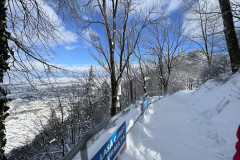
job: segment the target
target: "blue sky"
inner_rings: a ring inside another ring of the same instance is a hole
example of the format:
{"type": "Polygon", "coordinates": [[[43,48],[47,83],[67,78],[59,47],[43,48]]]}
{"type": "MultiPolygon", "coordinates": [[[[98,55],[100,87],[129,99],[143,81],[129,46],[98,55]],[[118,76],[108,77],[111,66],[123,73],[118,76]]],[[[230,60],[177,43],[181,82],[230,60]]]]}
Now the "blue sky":
{"type": "MultiPolygon", "coordinates": [[[[64,24],[65,29],[63,35],[64,34],[66,39],[66,43],[62,43],[59,48],[55,47],[55,49],[58,53],[58,56],[55,56],[51,61],[52,63],[62,65],[69,67],[75,67],[77,66],[82,67],[90,65],[98,65],[97,61],[93,59],[89,53],[89,46],[91,49],[91,46],[85,41],[80,38],[80,36],[75,33],[73,29],[64,24]],[[78,39],[74,40],[73,36],[76,36],[77,38],[78,39]]],[[[187,27],[186,31],[191,31],[191,35],[195,36],[201,34],[201,31],[198,22],[184,23],[187,22],[183,19],[186,18],[198,18],[199,15],[195,13],[183,13],[181,12],[186,12],[182,10],[183,3],[184,5],[183,0],[161,0],[163,1],[157,0],[142,0],[143,4],[144,7],[145,4],[145,7],[149,6],[155,2],[160,2],[161,6],[163,7],[167,7],[168,9],[166,15],[172,20],[176,19],[179,15],[182,18],[184,25],[182,26],[186,25],[187,27]]],[[[208,0],[208,6],[209,4],[208,10],[209,8],[211,12],[211,7],[214,8],[219,8],[218,4],[219,5],[217,0],[208,0]]],[[[102,28],[98,26],[94,25],[96,26],[91,26],[91,30],[92,28],[97,34],[101,36],[101,37],[105,35],[102,33],[104,32],[102,28]]],[[[219,21],[215,23],[220,23],[219,28],[216,29],[219,31],[223,30],[223,26],[221,25],[222,21],[220,17],[219,21]]],[[[190,49],[195,49],[200,47],[193,43],[191,47],[193,47],[190,49]]],[[[199,3],[201,4],[205,1],[203,0],[199,0],[199,3]]],[[[240,23],[236,23],[235,26],[240,26],[240,23]]],[[[184,51],[184,46],[182,46],[183,48],[184,51]]],[[[235,0],[238,1],[240,0],[235,0]]]]}
{"type": "MultiPolygon", "coordinates": [[[[62,66],[72,67],[76,66],[83,67],[89,65],[98,65],[97,61],[93,59],[89,53],[89,49],[87,48],[91,47],[87,42],[83,40],[69,27],[65,25],[64,24],[65,29],[69,32],[72,32],[72,34],[68,34],[62,33],[64,36],[63,40],[67,39],[66,40],[66,43],[62,43],[59,47],[54,47],[54,49],[58,54],[51,59],[50,62],[55,64],[64,65],[62,66]],[[72,40],[71,36],[73,36],[77,37],[77,40],[72,40]]],[[[173,17],[177,13],[179,8],[182,4],[181,0],[163,0],[163,4],[164,4],[169,7],[168,8],[168,13],[169,17],[173,17]]],[[[98,34],[102,36],[101,30],[97,27],[93,28],[96,30],[98,34]]],[[[155,1],[156,0],[148,0],[146,5],[148,5],[155,1]]]]}
{"type": "Polygon", "coordinates": [[[97,65],[97,63],[90,55],[88,50],[88,46],[85,45],[82,40],[78,40],[78,42],[77,42],[72,45],[68,45],[64,46],[62,45],[58,48],[59,47],[55,47],[58,54],[51,60],[52,63],[57,64],[63,64],[69,66],[69,67],[75,65],[83,66],[88,65],[97,65]]]}
{"type": "MultiPolygon", "coordinates": [[[[50,19],[54,24],[59,31],[60,32],[56,34],[61,38],[58,39],[57,40],[58,46],[54,45],[55,41],[50,38],[49,43],[57,53],[57,55],[50,56],[53,58],[49,59],[50,64],[51,63],[69,68],[78,66],[79,67],[83,67],[91,65],[98,65],[97,61],[93,59],[89,53],[89,47],[91,50],[91,46],[84,40],[80,38],[88,35],[86,34],[78,35],[75,31],[75,29],[66,24],[54,10],[52,7],[44,2],[46,0],[37,0],[41,5],[41,6],[50,19]],[[65,42],[60,41],[59,39],[61,39],[65,42]]],[[[141,8],[148,7],[154,4],[154,2],[158,2],[162,8],[167,7],[168,9],[166,14],[170,19],[174,20],[178,15],[179,17],[179,12],[182,12],[181,8],[183,5],[183,0],[135,0],[138,1],[143,1],[141,8]]],[[[194,30],[194,34],[196,33],[200,33],[200,27],[198,27],[198,23],[192,23],[192,25],[187,24],[187,29],[194,30]]],[[[102,37],[104,36],[102,27],[96,26],[90,26],[96,33],[102,37]]],[[[207,0],[212,4],[218,4],[218,0],[207,0]]],[[[191,17],[194,15],[189,14],[181,15],[184,22],[184,16],[187,17],[187,16],[191,17]]],[[[21,22],[18,26],[21,33],[21,22]]],[[[19,2],[14,1],[15,5],[19,2]]],[[[17,10],[15,14],[18,14],[17,10]]],[[[34,34],[32,38],[34,39],[34,34]]],[[[204,0],[199,0],[202,1],[204,0]]],[[[24,41],[24,36],[23,39],[24,41]]]]}

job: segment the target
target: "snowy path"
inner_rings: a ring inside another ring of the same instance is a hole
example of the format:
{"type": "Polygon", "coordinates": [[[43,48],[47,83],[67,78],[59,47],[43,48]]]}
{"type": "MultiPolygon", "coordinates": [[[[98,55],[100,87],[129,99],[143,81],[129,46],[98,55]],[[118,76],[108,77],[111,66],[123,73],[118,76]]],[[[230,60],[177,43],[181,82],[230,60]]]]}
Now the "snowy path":
{"type": "MultiPolygon", "coordinates": [[[[127,148],[121,159],[124,160],[226,160],[231,159],[234,152],[235,132],[236,131],[234,127],[237,127],[237,123],[230,125],[229,129],[223,127],[231,123],[231,120],[226,120],[223,124],[222,128],[216,125],[219,120],[214,120],[215,118],[219,119],[220,115],[212,114],[216,112],[215,108],[219,108],[220,104],[216,105],[209,102],[213,107],[206,111],[198,113],[198,110],[193,103],[203,103],[208,99],[202,98],[201,102],[198,99],[205,95],[204,91],[200,91],[200,94],[194,95],[193,91],[182,91],[165,98],[151,105],[148,111],[131,130],[127,136],[127,148]],[[230,130],[223,133],[230,133],[221,135],[221,130],[226,130],[230,130]],[[205,117],[211,113],[211,119],[205,117]]],[[[238,113],[233,114],[232,116],[238,117],[240,112],[238,107],[238,113]]],[[[219,103],[217,99],[213,103],[219,103]]],[[[225,116],[222,116],[221,120],[223,120],[225,116]]]]}

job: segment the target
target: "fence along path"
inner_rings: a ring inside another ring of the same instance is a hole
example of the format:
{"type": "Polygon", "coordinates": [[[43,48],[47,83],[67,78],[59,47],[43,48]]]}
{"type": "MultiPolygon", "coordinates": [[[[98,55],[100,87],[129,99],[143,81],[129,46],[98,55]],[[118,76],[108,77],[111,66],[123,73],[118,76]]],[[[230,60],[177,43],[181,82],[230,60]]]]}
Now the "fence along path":
{"type": "MultiPolygon", "coordinates": [[[[74,159],[76,155],[80,152],[81,158],[81,160],[88,160],[87,143],[90,139],[91,139],[98,133],[102,130],[110,126],[114,122],[121,116],[127,113],[131,108],[135,106],[140,106],[138,105],[139,101],[143,101],[146,98],[148,98],[148,95],[153,95],[153,92],[148,92],[141,96],[137,101],[120,112],[114,116],[110,119],[106,121],[92,130],[83,137],[71,150],[63,159],[64,160],[70,160],[74,159]]],[[[142,114],[140,114],[134,123],[135,124],[136,122],[142,114]]],[[[128,133],[130,129],[129,129],[127,133],[128,133]]]]}

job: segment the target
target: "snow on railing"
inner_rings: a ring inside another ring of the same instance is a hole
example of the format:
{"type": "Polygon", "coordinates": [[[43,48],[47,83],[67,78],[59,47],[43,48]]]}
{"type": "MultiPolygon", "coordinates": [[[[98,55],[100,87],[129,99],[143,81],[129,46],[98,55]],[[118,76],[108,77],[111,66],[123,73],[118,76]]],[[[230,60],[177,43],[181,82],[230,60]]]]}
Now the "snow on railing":
{"type": "MultiPolygon", "coordinates": [[[[64,160],[70,160],[74,159],[76,155],[80,152],[81,160],[88,160],[87,143],[90,139],[91,139],[98,133],[102,130],[106,128],[114,122],[121,116],[125,114],[134,106],[140,101],[143,101],[141,105],[141,107],[145,107],[145,109],[150,104],[154,102],[149,103],[149,96],[147,95],[151,95],[153,94],[152,92],[148,92],[143,95],[133,104],[129,106],[114,116],[110,119],[106,121],[92,130],[83,137],[71,150],[63,159],[64,160]]],[[[143,113],[142,111],[140,115],[139,115],[134,123],[135,124],[136,122],[143,113]]],[[[128,130],[127,134],[129,132],[132,127],[128,130]]]]}

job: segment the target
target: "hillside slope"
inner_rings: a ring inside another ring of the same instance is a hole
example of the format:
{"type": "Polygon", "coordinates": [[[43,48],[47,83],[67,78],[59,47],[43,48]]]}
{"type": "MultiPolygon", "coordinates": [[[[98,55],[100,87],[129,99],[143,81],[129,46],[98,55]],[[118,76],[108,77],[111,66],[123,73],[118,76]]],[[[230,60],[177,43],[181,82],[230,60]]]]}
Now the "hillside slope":
{"type": "Polygon", "coordinates": [[[216,82],[211,80],[206,83],[197,91],[181,91],[171,96],[168,96],[151,105],[141,120],[136,123],[127,136],[127,148],[121,159],[126,160],[210,160],[231,160],[235,151],[236,135],[236,131],[240,121],[240,74],[238,73],[231,77],[231,79],[224,83],[216,82]]]}

